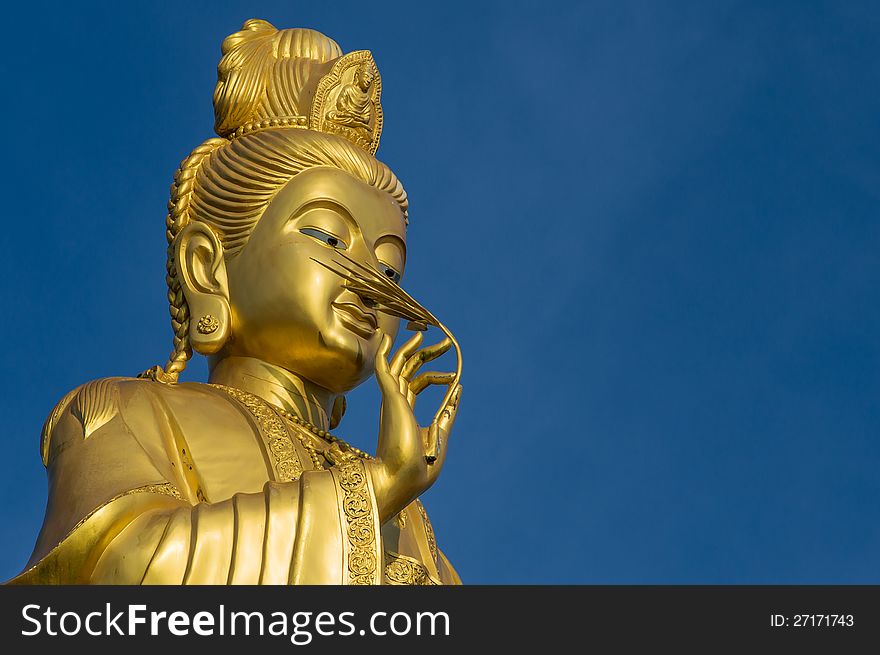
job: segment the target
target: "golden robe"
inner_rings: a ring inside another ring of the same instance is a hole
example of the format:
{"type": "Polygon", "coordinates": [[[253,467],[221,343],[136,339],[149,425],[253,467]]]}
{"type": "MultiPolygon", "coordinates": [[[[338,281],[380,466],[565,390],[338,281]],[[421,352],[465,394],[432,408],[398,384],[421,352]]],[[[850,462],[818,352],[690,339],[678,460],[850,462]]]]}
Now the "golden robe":
{"type": "Polygon", "coordinates": [[[374,493],[363,460],[321,439],[255,395],[227,387],[196,383],[169,385],[134,378],[107,378],[88,383],[67,394],[51,413],[42,432],[42,454],[49,476],[49,498],[43,526],[26,570],[9,583],[24,584],[460,584],[459,577],[437,546],[429,518],[418,500],[380,527],[374,493]]]}

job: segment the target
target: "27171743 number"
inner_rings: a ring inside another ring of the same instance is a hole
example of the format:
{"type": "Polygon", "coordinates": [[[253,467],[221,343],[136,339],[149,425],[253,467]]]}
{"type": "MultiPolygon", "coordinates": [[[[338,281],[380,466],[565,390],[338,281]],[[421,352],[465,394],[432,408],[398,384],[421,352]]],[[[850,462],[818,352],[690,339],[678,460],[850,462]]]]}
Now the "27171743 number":
{"type": "Polygon", "coordinates": [[[791,615],[775,614],[771,614],[771,627],[852,627],[854,624],[854,616],[851,614],[797,614],[791,615]]]}

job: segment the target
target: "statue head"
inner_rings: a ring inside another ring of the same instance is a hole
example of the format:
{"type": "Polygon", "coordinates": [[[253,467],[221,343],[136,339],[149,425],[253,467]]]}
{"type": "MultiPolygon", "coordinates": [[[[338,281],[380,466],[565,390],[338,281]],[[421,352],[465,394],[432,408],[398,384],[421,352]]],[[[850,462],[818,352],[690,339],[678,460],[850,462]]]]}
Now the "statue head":
{"type": "Polygon", "coordinates": [[[368,91],[374,79],[374,74],[372,68],[368,62],[363,62],[358,68],[356,77],[359,88],[364,92],[368,91]]]}
{"type": "Polygon", "coordinates": [[[248,20],[240,31],[224,39],[214,99],[216,137],[205,141],[184,160],[174,178],[166,223],[168,244],[167,277],[174,344],[168,363],[147,373],[161,381],[174,382],[194,350],[217,361],[228,356],[253,357],[281,367],[337,394],[346,392],[370,376],[382,332],[395,336],[399,319],[374,310],[370,298],[354,291],[322,263],[338,252],[398,283],[404,267],[407,212],[406,192],[392,171],[373,157],[381,131],[380,80],[369,52],[359,51],[344,55],[335,42],[316,31],[304,29],[277,30],[264,20],[248,20]],[[366,136],[325,120],[342,86],[370,75],[374,122],[366,136]]]}

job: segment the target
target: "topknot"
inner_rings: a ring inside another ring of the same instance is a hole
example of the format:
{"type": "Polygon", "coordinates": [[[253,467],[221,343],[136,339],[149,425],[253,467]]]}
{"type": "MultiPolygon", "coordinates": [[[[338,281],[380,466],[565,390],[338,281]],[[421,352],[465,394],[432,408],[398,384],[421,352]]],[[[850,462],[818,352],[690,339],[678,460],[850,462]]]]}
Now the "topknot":
{"type": "Polygon", "coordinates": [[[278,30],[266,20],[252,19],[244,23],[241,30],[225,38],[221,46],[222,56],[218,66],[218,81],[214,94],[215,130],[219,137],[227,137],[246,125],[264,120],[308,115],[318,79],[329,69],[328,63],[342,56],[342,50],[336,42],[318,31],[300,28],[278,30]]]}

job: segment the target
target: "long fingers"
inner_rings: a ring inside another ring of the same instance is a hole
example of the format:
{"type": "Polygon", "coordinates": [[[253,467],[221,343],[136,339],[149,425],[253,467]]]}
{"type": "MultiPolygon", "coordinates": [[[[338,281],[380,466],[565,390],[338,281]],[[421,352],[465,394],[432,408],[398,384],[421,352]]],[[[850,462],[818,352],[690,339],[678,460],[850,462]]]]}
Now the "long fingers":
{"type": "Polygon", "coordinates": [[[448,337],[435,344],[426,347],[410,355],[400,371],[401,378],[410,379],[412,376],[422,365],[439,357],[448,351],[453,343],[448,337]]]}
{"type": "Polygon", "coordinates": [[[418,349],[422,342],[423,336],[423,332],[416,332],[410,339],[405,342],[395,354],[390,363],[389,367],[391,371],[395,376],[399,376],[405,363],[412,354],[418,349]]]}
{"type": "Polygon", "coordinates": [[[462,393],[462,387],[459,383],[450,401],[441,413],[438,422],[438,426],[441,431],[447,435],[450,433],[455,421],[462,393]]]}
{"type": "Polygon", "coordinates": [[[438,459],[441,466],[445,456],[446,450],[448,445],[447,440],[454,424],[460,402],[463,387],[459,384],[446,407],[440,412],[439,416],[431,425],[429,429],[429,441],[426,453],[426,459],[429,464],[434,464],[438,459]]]}
{"type": "Polygon", "coordinates": [[[430,385],[447,385],[452,383],[455,378],[455,373],[449,372],[440,372],[431,371],[421,373],[409,383],[409,391],[417,395],[430,385]]]}
{"type": "Polygon", "coordinates": [[[383,334],[381,341],[375,357],[375,368],[377,381],[384,395],[398,387],[397,376],[390,373],[387,357],[390,351],[391,343],[391,339],[387,334],[383,334]]]}
{"type": "Polygon", "coordinates": [[[401,392],[405,394],[410,407],[414,410],[418,394],[419,394],[430,385],[448,385],[454,382],[455,378],[455,373],[444,373],[432,371],[419,374],[414,380],[410,381],[403,377],[398,378],[398,382],[401,392]]]}

